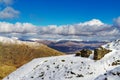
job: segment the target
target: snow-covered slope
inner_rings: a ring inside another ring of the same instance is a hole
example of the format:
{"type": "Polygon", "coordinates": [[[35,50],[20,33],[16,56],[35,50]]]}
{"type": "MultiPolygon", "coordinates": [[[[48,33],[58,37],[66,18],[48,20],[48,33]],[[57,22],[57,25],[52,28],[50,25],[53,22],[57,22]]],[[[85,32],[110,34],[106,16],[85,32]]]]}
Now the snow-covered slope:
{"type": "Polygon", "coordinates": [[[42,44],[35,42],[22,41],[19,40],[15,38],[9,38],[0,36],[0,43],[5,44],[23,44],[28,45],[32,47],[36,47],[42,45],[42,44]]]}
{"type": "Polygon", "coordinates": [[[103,75],[101,75],[94,80],[120,80],[120,66],[116,68],[107,72],[103,75]]]}
{"type": "MultiPolygon", "coordinates": [[[[95,80],[95,79],[99,80],[97,77],[100,75],[104,74],[104,73],[108,72],[113,69],[116,68],[115,71],[119,71],[120,69],[115,67],[119,67],[120,66],[119,62],[120,58],[120,45],[118,44],[120,41],[116,42],[117,41],[110,43],[107,44],[102,47],[109,48],[113,51],[104,56],[101,60],[96,61],[90,58],[87,58],[77,57],[73,55],[69,55],[56,57],[51,57],[41,58],[35,59],[27,64],[26,64],[20,68],[15,71],[5,78],[2,80],[95,80]],[[109,46],[111,47],[108,47],[109,46]]],[[[117,77],[119,78],[115,78],[115,80],[120,80],[120,76],[117,77]]],[[[101,80],[103,79],[99,79],[101,80]]],[[[108,80],[110,80],[109,78],[108,80]]]]}
{"type": "Polygon", "coordinates": [[[111,49],[120,50],[120,40],[116,40],[112,42],[105,45],[102,46],[108,49],[111,49]]]}

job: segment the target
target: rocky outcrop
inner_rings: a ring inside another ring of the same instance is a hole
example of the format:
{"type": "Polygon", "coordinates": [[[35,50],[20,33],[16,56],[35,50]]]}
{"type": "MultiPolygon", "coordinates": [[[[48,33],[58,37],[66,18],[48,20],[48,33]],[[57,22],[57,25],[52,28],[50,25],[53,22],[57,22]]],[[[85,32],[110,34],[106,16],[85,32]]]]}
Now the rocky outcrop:
{"type": "Polygon", "coordinates": [[[78,52],[74,55],[77,56],[81,56],[81,52],[78,52]]]}
{"type": "Polygon", "coordinates": [[[84,49],[80,51],[81,53],[81,57],[89,57],[90,55],[91,53],[92,55],[92,51],[88,49],[84,49]]]}
{"type": "Polygon", "coordinates": [[[94,60],[100,60],[102,57],[106,56],[104,55],[108,53],[112,51],[107,49],[106,49],[102,47],[95,49],[94,52],[94,60]]]}
{"type": "MultiPolygon", "coordinates": [[[[112,51],[107,49],[106,49],[102,47],[99,48],[95,49],[94,50],[94,54],[93,59],[96,60],[100,60],[101,58],[105,56],[105,54],[109,53],[110,52],[112,51]]],[[[84,49],[82,50],[78,52],[77,52],[75,56],[87,57],[91,56],[89,55],[92,54],[92,51],[88,49],[84,49]]]]}
{"type": "Polygon", "coordinates": [[[89,55],[92,54],[92,51],[88,49],[85,49],[81,50],[81,51],[76,53],[76,56],[87,57],[91,56],[89,55]]]}

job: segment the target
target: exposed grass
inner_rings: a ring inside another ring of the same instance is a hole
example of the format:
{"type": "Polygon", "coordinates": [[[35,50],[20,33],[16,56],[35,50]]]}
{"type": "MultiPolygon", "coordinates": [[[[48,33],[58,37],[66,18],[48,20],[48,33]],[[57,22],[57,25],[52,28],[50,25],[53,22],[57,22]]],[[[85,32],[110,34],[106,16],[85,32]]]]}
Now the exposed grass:
{"type": "Polygon", "coordinates": [[[59,52],[44,45],[42,45],[36,48],[37,47],[29,47],[28,45],[22,44],[10,44],[6,45],[0,44],[0,65],[1,63],[0,68],[0,79],[1,79],[6,76],[17,68],[28,62],[33,59],[36,58],[44,57],[53,56],[63,55],[63,53],[59,52]]]}
{"type": "Polygon", "coordinates": [[[2,78],[9,74],[13,71],[16,70],[16,67],[12,66],[4,65],[0,65],[0,80],[2,80],[2,78]]]}

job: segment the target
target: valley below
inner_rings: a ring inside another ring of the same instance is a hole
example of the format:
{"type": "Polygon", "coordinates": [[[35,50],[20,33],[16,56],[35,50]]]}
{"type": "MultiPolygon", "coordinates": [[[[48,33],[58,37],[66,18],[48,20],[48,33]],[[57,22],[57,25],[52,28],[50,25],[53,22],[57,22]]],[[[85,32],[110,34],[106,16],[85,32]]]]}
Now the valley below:
{"type": "Polygon", "coordinates": [[[68,40],[61,40],[57,41],[45,40],[35,40],[35,42],[38,42],[46,45],[56,50],[69,54],[74,54],[74,53],[83,49],[87,49],[94,50],[96,48],[100,47],[100,46],[105,44],[109,42],[107,41],[82,41],[68,40]]]}

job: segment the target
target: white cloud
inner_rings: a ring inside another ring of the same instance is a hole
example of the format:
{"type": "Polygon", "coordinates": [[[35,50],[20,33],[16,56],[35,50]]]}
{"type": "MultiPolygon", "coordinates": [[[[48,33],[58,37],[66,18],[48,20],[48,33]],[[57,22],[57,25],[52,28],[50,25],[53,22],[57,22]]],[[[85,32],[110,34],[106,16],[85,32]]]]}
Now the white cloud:
{"type": "MultiPolygon", "coordinates": [[[[37,31],[35,32],[39,34],[54,34],[54,35],[59,34],[59,35],[80,35],[81,36],[81,35],[85,35],[85,36],[93,35],[93,34],[95,35],[101,32],[104,32],[105,31],[106,32],[106,31],[108,32],[111,31],[111,29],[113,30],[110,25],[105,24],[100,21],[101,20],[93,19],[93,20],[85,22],[84,23],[73,24],[73,25],[61,25],[61,26],[57,26],[57,25],[48,25],[48,26],[44,26],[43,27],[41,26],[41,27],[37,27],[34,25],[30,24],[35,27],[34,28],[36,28],[37,31]]],[[[17,28],[18,25],[15,25],[18,24],[17,22],[14,26],[16,27],[12,31],[14,31],[15,29],[19,29],[19,28],[17,28]]],[[[20,30],[17,30],[18,33],[20,31],[21,32],[24,32],[20,30]]],[[[24,23],[19,23],[19,24],[24,24],[24,23]]],[[[29,31],[31,32],[30,30],[27,31],[28,33],[29,31]]],[[[27,29],[27,26],[30,26],[28,25],[26,26],[27,29]]],[[[20,26],[23,26],[23,25],[20,25],[20,26]]],[[[24,30],[22,29],[22,30],[24,30]]],[[[29,23],[28,23],[29,24],[29,23]]],[[[24,27],[25,28],[25,27],[24,27]]],[[[113,34],[114,34],[114,33],[113,34]]]]}
{"type": "Polygon", "coordinates": [[[70,25],[63,25],[59,26],[55,25],[42,26],[40,27],[39,25],[39,27],[29,23],[22,23],[18,22],[14,24],[6,22],[0,22],[0,32],[1,32],[0,34],[6,36],[16,37],[25,38],[31,38],[48,39],[53,39],[57,40],[62,39],[72,39],[93,40],[111,40],[115,39],[120,38],[120,30],[118,28],[114,27],[111,25],[106,24],[100,21],[101,20],[94,19],[83,23],[74,24],[70,25]],[[8,33],[9,31],[9,35],[8,33]]]}
{"type": "Polygon", "coordinates": [[[101,36],[110,36],[108,37],[119,35],[120,31],[119,30],[115,28],[115,29],[108,30],[104,30],[97,33],[96,35],[101,36]]]}
{"type": "Polygon", "coordinates": [[[120,17],[114,19],[114,24],[112,25],[118,28],[120,28],[120,17]]]}
{"type": "Polygon", "coordinates": [[[6,5],[11,5],[13,2],[13,0],[3,0],[6,5]]]}
{"type": "Polygon", "coordinates": [[[7,6],[12,4],[13,2],[13,0],[0,0],[0,3],[7,6]]]}
{"type": "Polygon", "coordinates": [[[16,10],[12,7],[10,6],[13,4],[13,0],[0,0],[0,19],[13,19],[18,17],[20,12],[17,10],[16,10]]]}
{"type": "Polygon", "coordinates": [[[14,24],[9,23],[5,22],[0,22],[0,32],[5,33],[9,33],[7,32],[12,33],[22,33],[20,34],[25,33],[35,33],[36,31],[36,26],[33,25],[29,23],[20,23],[18,22],[14,24]]]}
{"type": "Polygon", "coordinates": [[[45,27],[41,28],[41,32],[46,33],[57,34],[68,35],[72,35],[70,34],[75,35],[90,35],[98,33],[96,32],[104,31],[110,28],[111,28],[111,26],[103,23],[99,20],[95,19],[93,19],[93,20],[82,23],[75,24],[71,25],[64,25],[58,26],[54,25],[50,25],[47,27],[45,27]]]}
{"type": "Polygon", "coordinates": [[[11,7],[6,7],[4,10],[0,11],[0,19],[10,19],[17,18],[20,12],[16,10],[11,7]]]}
{"type": "Polygon", "coordinates": [[[92,19],[92,20],[82,23],[81,23],[78,25],[85,26],[100,26],[104,25],[104,23],[97,19],[92,19]]]}

